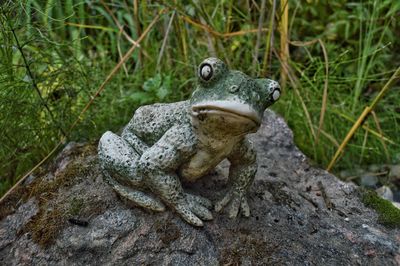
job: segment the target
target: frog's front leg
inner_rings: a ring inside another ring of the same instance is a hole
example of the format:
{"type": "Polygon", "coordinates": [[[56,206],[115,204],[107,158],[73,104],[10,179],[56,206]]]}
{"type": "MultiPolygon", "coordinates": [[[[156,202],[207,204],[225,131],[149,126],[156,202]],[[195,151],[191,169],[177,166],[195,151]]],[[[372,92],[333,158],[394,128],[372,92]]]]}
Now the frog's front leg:
{"type": "Polygon", "coordinates": [[[250,209],[247,200],[247,192],[254,179],[257,170],[256,153],[251,142],[244,138],[240,143],[238,143],[228,157],[231,164],[229,171],[229,190],[225,197],[215,205],[215,209],[218,213],[230,202],[229,211],[229,215],[231,218],[235,218],[240,210],[244,216],[249,217],[250,215],[250,209]]]}
{"type": "Polygon", "coordinates": [[[196,226],[203,226],[202,220],[210,220],[213,218],[211,212],[208,210],[212,205],[210,201],[204,198],[186,193],[183,190],[179,177],[176,173],[176,169],[195,152],[195,137],[190,127],[180,126],[176,126],[167,131],[160,140],[144,152],[138,162],[138,168],[140,172],[144,177],[144,184],[162,199],[162,201],[171,207],[185,220],[189,223],[196,226]]]}

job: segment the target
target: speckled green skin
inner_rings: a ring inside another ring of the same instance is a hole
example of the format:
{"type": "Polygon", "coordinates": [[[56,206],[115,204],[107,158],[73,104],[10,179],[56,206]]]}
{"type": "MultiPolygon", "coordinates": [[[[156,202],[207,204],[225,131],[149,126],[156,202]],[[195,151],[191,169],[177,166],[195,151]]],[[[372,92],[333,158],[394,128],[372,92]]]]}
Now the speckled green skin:
{"type": "Polygon", "coordinates": [[[212,204],[208,199],[183,192],[181,184],[182,179],[193,181],[205,175],[226,157],[231,163],[229,174],[229,190],[225,197],[215,205],[215,210],[219,211],[228,205],[230,218],[236,217],[240,209],[244,216],[250,216],[250,209],[247,200],[247,191],[253,180],[257,170],[256,155],[251,143],[245,136],[258,129],[265,109],[279,97],[279,86],[277,82],[267,79],[253,79],[238,71],[229,70],[221,60],[209,57],[200,64],[198,72],[198,85],[190,100],[168,104],[155,104],[138,108],[120,137],[112,132],[106,132],[100,140],[98,150],[100,162],[104,170],[105,180],[121,195],[141,207],[155,211],[165,211],[165,204],[172,208],[187,222],[196,226],[203,226],[203,220],[213,219],[211,212],[212,204]]]}

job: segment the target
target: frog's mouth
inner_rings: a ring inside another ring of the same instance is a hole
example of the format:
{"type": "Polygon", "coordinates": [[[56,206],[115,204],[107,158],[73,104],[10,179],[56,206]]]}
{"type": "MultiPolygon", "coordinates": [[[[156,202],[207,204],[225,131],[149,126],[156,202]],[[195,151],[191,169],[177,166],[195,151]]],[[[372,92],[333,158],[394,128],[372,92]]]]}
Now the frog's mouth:
{"type": "Polygon", "coordinates": [[[205,114],[208,115],[213,115],[230,116],[238,119],[239,120],[243,119],[250,120],[256,124],[256,125],[260,125],[261,121],[260,117],[255,110],[246,104],[236,102],[228,101],[209,101],[211,102],[206,102],[195,104],[191,106],[191,115],[198,118],[205,114]]]}

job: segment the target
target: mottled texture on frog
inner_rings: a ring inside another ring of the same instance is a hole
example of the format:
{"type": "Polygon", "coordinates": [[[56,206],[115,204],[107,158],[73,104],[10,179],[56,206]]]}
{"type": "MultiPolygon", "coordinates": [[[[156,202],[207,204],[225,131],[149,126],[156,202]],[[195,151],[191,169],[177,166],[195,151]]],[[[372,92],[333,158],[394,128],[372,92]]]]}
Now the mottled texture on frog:
{"type": "Polygon", "coordinates": [[[214,205],[217,212],[228,206],[229,216],[233,218],[240,212],[245,216],[250,216],[250,209],[247,200],[247,191],[253,180],[257,170],[256,155],[251,142],[247,140],[246,135],[258,130],[265,109],[276,101],[280,95],[280,90],[277,82],[267,79],[253,79],[239,71],[229,70],[223,62],[216,58],[208,58],[201,63],[198,69],[198,84],[190,100],[168,104],[155,104],[138,108],[132,119],[119,136],[111,132],[106,132],[100,140],[98,150],[100,161],[102,165],[105,179],[117,193],[141,207],[155,211],[165,211],[165,204],[173,209],[187,222],[196,226],[203,226],[203,220],[209,220],[213,218],[210,210],[213,205],[209,200],[200,196],[185,193],[181,185],[181,179],[194,181],[205,175],[224,159],[228,159],[231,164],[229,172],[229,190],[225,197],[214,205]]]}

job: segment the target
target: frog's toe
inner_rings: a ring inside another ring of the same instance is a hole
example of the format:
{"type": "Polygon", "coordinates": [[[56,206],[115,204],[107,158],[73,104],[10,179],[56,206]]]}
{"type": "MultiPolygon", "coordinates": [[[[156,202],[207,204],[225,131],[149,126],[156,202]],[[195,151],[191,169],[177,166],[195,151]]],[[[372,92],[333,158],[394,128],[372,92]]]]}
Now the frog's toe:
{"type": "Polygon", "coordinates": [[[121,197],[125,198],[132,202],[136,205],[140,207],[154,211],[159,212],[165,211],[165,207],[163,203],[160,201],[140,191],[129,188],[122,185],[111,177],[106,171],[104,174],[105,179],[121,197]]]}
{"type": "Polygon", "coordinates": [[[224,197],[222,200],[218,201],[215,205],[215,210],[216,212],[220,212],[230,201],[232,196],[232,193],[230,192],[228,192],[224,197]]]}
{"type": "Polygon", "coordinates": [[[211,201],[206,198],[205,198],[201,196],[191,194],[187,193],[186,192],[186,196],[187,200],[194,202],[195,202],[202,205],[208,209],[212,209],[213,205],[211,201]]]}
{"type": "Polygon", "coordinates": [[[231,191],[226,194],[224,198],[215,204],[215,211],[220,212],[224,207],[228,205],[228,210],[229,216],[230,218],[234,218],[238,216],[240,209],[240,211],[245,217],[249,217],[250,215],[250,209],[247,200],[246,196],[231,191]]]}
{"type": "Polygon", "coordinates": [[[229,209],[229,217],[232,218],[236,218],[238,214],[240,205],[240,198],[238,197],[234,197],[231,202],[229,209]]]}
{"type": "Polygon", "coordinates": [[[134,203],[140,207],[154,211],[158,212],[162,212],[165,211],[165,207],[163,203],[162,203],[158,200],[140,191],[136,191],[132,190],[126,196],[127,199],[132,201],[134,203]]]}
{"type": "Polygon", "coordinates": [[[199,217],[203,220],[212,220],[213,218],[213,217],[210,211],[205,207],[200,204],[194,203],[192,202],[190,205],[190,209],[199,217]]]}
{"type": "Polygon", "coordinates": [[[241,205],[240,206],[241,212],[245,217],[249,217],[250,215],[250,208],[247,200],[246,197],[243,197],[241,201],[241,205]]]}
{"type": "Polygon", "coordinates": [[[183,204],[181,204],[177,206],[176,205],[175,209],[178,214],[187,222],[195,226],[202,227],[203,225],[203,224],[202,220],[197,217],[191,210],[189,207],[183,204]]]}

